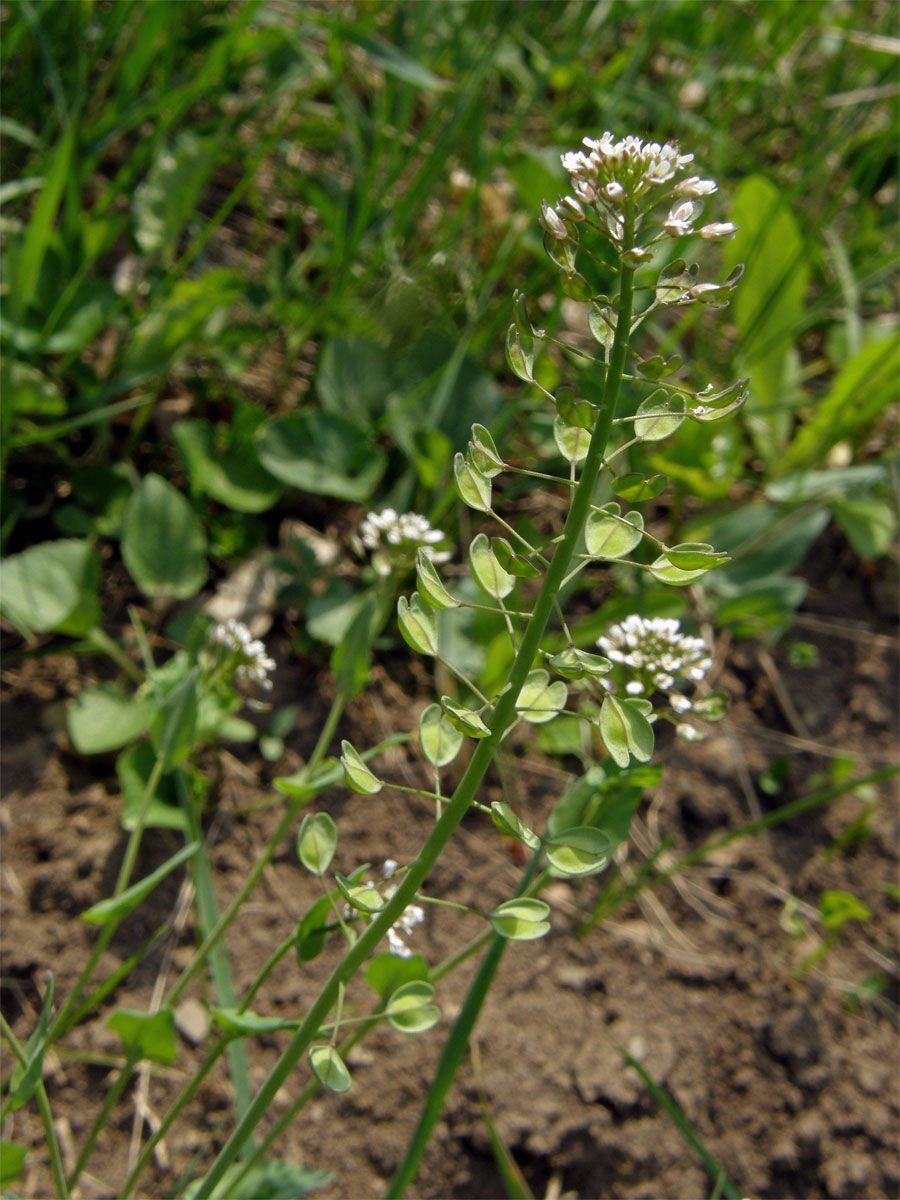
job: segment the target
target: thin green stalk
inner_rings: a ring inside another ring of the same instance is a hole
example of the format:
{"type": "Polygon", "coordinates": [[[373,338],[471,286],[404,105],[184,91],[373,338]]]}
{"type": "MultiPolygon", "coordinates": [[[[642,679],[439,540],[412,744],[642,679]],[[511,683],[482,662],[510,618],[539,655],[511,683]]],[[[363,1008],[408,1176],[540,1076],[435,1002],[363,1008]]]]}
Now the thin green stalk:
{"type": "Polygon", "coordinates": [[[90,1131],[68,1180],[69,1189],[74,1187],[92,1152],[97,1139],[107,1120],[111,1111],[118,1102],[132,1076],[137,1059],[129,1058],[121,1070],[115,1082],[108,1092],[97,1116],[91,1127],[90,1131]]]}
{"type": "MultiPolygon", "coordinates": [[[[506,685],[487,721],[489,735],[481,738],[457,789],[395,894],[334,969],[299,1028],[266,1079],[242,1121],[232,1133],[196,1193],[195,1200],[207,1200],[271,1104],[277,1092],[297,1064],[335,1003],[340,986],[351,978],[411,902],[472,803],[496,751],[514,715],[516,701],[534,661],[554,607],[556,596],[584,527],[613,420],[626,355],[633,300],[633,273],[622,267],[619,314],[603,398],[598,407],[598,416],[566,522],[536,601],[533,616],[526,629],[506,685]]],[[[625,250],[633,243],[633,213],[630,208],[625,211],[625,250]]]]}
{"type": "Polygon", "coordinates": [[[125,1182],[119,1200],[127,1200],[157,1145],[186,1106],[194,1096],[202,1083],[227,1047],[230,1040],[222,1037],[210,1050],[189,1083],[175,1101],[157,1128],[145,1144],[135,1165],[125,1182]]]}
{"type": "MultiPolygon", "coordinates": [[[[69,1192],[66,1182],[59,1144],[45,1087],[41,1079],[35,1090],[37,1102],[43,1125],[49,1153],[51,1170],[60,1200],[68,1200],[69,1192]]],[[[28,1064],[25,1052],[5,1018],[0,1013],[0,1032],[7,1041],[20,1065],[24,1068],[28,1064]]]]}
{"type": "MultiPolygon", "coordinates": [[[[483,959],[460,1012],[446,1041],[417,1125],[404,1156],[384,1195],[391,1200],[401,1197],[414,1178],[436,1123],[440,1117],[447,1094],[465,1054],[473,1029],[494,979],[507,944],[508,939],[495,935],[483,959]]],[[[526,893],[541,856],[539,851],[533,855],[516,894],[520,896],[526,893]]]]}

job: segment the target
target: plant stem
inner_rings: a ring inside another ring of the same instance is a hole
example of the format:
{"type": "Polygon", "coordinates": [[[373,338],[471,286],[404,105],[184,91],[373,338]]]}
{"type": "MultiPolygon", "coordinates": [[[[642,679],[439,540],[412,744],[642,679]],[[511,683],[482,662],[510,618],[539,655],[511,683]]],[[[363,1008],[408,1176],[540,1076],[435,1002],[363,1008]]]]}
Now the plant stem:
{"type": "MultiPolygon", "coordinates": [[[[561,536],[550,563],[505,688],[487,721],[489,735],[480,739],[464,775],[436,825],[392,898],[333,970],[299,1028],[266,1079],[242,1121],[232,1133],[196,1192],[195,1200],[207,1200],[267,1110],[334,1005],[340,987],[351,978],[411,902],[474,800],[475,794],[514,715],[516,700],[532,667],[563,581],[585,524],[613,420],[627,348],[633,301],[633,272],[623,267],[620,274],[620,304],[604,394],[580,478],[561,536]]],[[[625,210],[625,251],[633,242],[633,211],[625,210]]]]}
{"type": "MultiPolygon", "coordinates": [[[[42,1080],[37,1083],[35,1093],[44,1129],[50,1157],[50,1162],[58,1197],[62,1200],[68,1200],[69,1190],[66,1183],[59,1144],[45,1087],[42,1080]]],[[[19,1042],[5,1018],[0,1013],[0,1032],[10,1046],[17,1061],[24,1069],[27,1065],[27,1057],[24,1049],[19,1042]]]]}

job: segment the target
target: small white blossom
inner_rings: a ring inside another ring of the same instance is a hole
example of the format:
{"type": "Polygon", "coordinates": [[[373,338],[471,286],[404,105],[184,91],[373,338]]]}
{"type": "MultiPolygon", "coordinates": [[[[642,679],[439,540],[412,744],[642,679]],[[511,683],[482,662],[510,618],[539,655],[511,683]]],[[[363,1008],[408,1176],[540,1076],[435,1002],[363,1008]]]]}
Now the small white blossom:
{"type": "Polygon", "coordinates": [[[272,683],[267,675],[277,667],[275,661],[267,655],[264,644],[259,640],[253,638],[251,632],[245,624],[230,618],[226,622],[216,625],[210,635],[210,641],[215,645],[221,645],[228,651],[238,655],[240,660],[235,671],[236,677],[256,684],[266,690],[271,689],[272,683]]]}
{"type": "Polygon", "coordinates": [[[691,710],[692,704],[688,698],[678,693],[671,693],[668,698],[670,706],[674,711],[680,714],[691,710]]]}
{"type": "Polygon", "coordinates": [[[359,540],[361,545],[372,553],[375,570],[381,576],[387,577],[395,567],[409,565],[414,561],[416,552],[420,548],[424,548],[429,558],[435,563],[446,562],[450,557],[449,552],[433,550],[434,545],[442,541],[444,535],[438,530],[432,528],[425,517],[415,513],[398,514],[393,508],[387,508],[380,513],[370,512],[359,529],[359,540]]]}
{"type": "Polygon", "coordinates": [[[398,869],[399,865],[397,861],[391,858],[387,858],[384,863],[382,869],[383,876],[387,879],[391,878],[395,874],[398,869]]]}
{"type": "Polygon", "coordinates": [[[704,180],[697,176],[692,176],[678,183],[674,189],[676,194],[691,197],[699,197],[717,192],[717,183],[713,180],[704,180]]]}
{"type": "Polygon", "coordinates": [[[683,236],[693,231],[693,220],[699,206],[691,200],[687,200],[672,208],[667,217],[662,224],[665,231],[671,236],[683,236]]]}
{"type": "Polygon", "coordinates": [[[622,667],[630,677],[625,684],[626,695],[639,695],[660,691],[668,692],[670,705],[676,712],[684,712],[692,707],[689,700],[675,691],[679,680],[691,684],[701,681],[713,664],[705,640],[682,633],[679,620],[669,618],[644,618],[634,613],[619,624],[610,625],[606,634],[598,639],[598,645],[605,656],[622,667]]]}
{"type": "Polygon", "coordinates": [[[563,168],[572,176],[573,182],[601,179],[607,187],[613,182],[623,189],[621,194],[615,189],[606,197],[614,202],[627,192],[635,199],[650,188],[667,183],[694,158],[692,154],[683,155],[675,143],[645,143],[640,138],[630,135],[617,142],[608,130],[599,140],[587,137],[583,140],[584,149],[562,155],[563,168]]]}
{"type": "Polygon", "coordinates": [[[676,735],[686,742],[697,742],[703,740],[705,735],[695,727],[685,723],[679,723],[676,727],[676,735]]]}
{"type": "MultiPolygon", "coordinates": [[[[405,958],[412,957],[413,951],[405,944],[402,935],[410,936],[416,926],[424,921],[425,914],[423,908],[417,905],[409,905],[397,920],[389,929],[387,935],[390,953],[405,958]]],[[[397,888],[391,887],[384,892],[385,898],[390,900],[397,888]]]]}

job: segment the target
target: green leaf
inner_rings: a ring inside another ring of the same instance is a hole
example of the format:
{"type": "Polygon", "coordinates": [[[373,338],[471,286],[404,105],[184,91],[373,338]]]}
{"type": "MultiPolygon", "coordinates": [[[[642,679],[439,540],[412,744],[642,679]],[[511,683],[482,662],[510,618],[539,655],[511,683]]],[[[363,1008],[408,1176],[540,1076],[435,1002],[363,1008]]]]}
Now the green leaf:
{"type": "Polygon", "coordinates": [[[260,427],[256,437],[257,454],[262,465],[272,476],[301,491],[353,501],[363,501],[371,495],[385,469],[386,457],[373,443],[367,430],[337,413],[314,411],[271,420],[260,427]]]}
{"type": "Polygon", "coordinates": [[[174,1015],[172,1007],[165,1007],[153,1013],[124,1009],[117,1010],[106,1022],[107,1027],[117,1033],[122,1041],[125,1054],[130,1062],[147,1060],[171,1066],[177,1056],[174,1015]]]}
{"type": "Polygon", "coordinates": [[[823,924],[830,933],[836,933],[850,920],[869,922],[872,918],[872,911],[853,894],[840,890],[825,890],[819,899],[819,909],[823,924]]]}
{"type": "Polygon", "coordinates": [[[389,952],[384,952],[373,957],[366,966],[364,974],[367,983],[376,991],[383,1002],[387,1002],[390,996],[400,987],[414,980],[427,980],[429,972],[428,964],[422,955],[415,954],[405,958],[389,952]]]}
{"type": "Polygon", "coordinates": [[[665,475],[659,474],[648,477],[640,472],[633,472],[619,477],[611,482],[612,492],[632,504],[654,498],[662,493],[668,485],[668,480],[665,475]]]}
{"type": "Polygon", "coordinates": [[[0,1138],[0,1188],[6,1189],[19,1178],[24,1164],[28,1148],[26,1145],[16,1143],[0,1138]]]}
{"type": "Polygon", "coordinates": [[[581,462],[586,456],[590,445],[591,437],[590,429],[567,423],[562,416],[557,415],[554,419],[553,430],[555,443],[562,457],[575,464],[581,462]]]}
{"type": "Polygon", "coordinates": [[[154,723],[154,740],[157,745],[157,751],[164,764],[164,770],[169,771],[183,761],[195,746],[197,724],[199,668],[195,666],[167,692],[154,723]]]}
{"type": "Polygon", "coordinates": [[[431,607],[439,610],[443,610],[459,607],[460,601],[451,595],[444,586],[436,568],[425,550],[421,548],[417,552],[416,562],[417,590],[422,599],[431,607]]]}
{"type": "Polygon", "coordinates": [[[106,753],[132,742],[146,731],[156,713],[156,707],[151,699],[128,697],[115,684],[101,684],[81,692],[67,714],[68,732],[74,746],[82,754],[106,753]]]}
{"type": "Polygon", "coordinates": [[[351,1085],[351,1076],[337,1051],[329,1045],[320,1044],[311,1046],[307,1056],[310,1068],[318,1081],[326,1088],[337,1093],[343,1093],[348,1091],[351,1085]]]}
{"type": "Polygon", "coordinates": [[[582,678],[586,676],[599,677],[608,674],[613,668],[613,663],[607,658],[572,647],[567,647],[562,651],[548,659],[548,663],[556,673],[570,679],[582,678]]]}
{"type": "Polygon", "coordinates": [[[431,1002],[434,996],[434,989],[431,984],[424,980],[414,980],[401,986],[391,994],[385,1009],[389,1023],[400,1032],[411,1034],[420,1033],[434,1026],[440,1020],[440,1009],[431,1002]]]}
{"type": "Polygon", "coordinates": [[[416,652],[429,656],[437,655],[438,648],[437,628],[434,614],[431,609],[424,607],[419,596],[415,594],[408,600],[403,595],[398,598],[397,610],[399,628],[404,639],[416,652]]]}
{"type": "Polygon", "coordinates": [[[532,850],[537,850],[541,844],[540,838],[522,822],[505,802],[494,801],[491,805],[491,813],[494,824],[505,836],[511,837],[521,842],[532,850]]]}
{"type": "Polygon", "coordinates": [[[493,553],[502,568],[517,578],[523,578],[532,579],[540,577],[541,571],[529,559],[515,552],[507,539],[500,537],[493,537],[490,542],[493,553]]]}
{"type": "Polygon", "coordinates": [[[387,398],[395,388],[393,357],[387,349],[371,339],[352,335],[334,335],[328,339],[322,350],[316,376],[316,390],[323,410],[351,419],[364,428],[384,413],[387,398]]]}
{"type": "Polygon", "coordinates": [[[498,600],[508,595],[515,585],[515,578],[501,567],[491,547],[488,537],[483,533],[478,533],[471,543],[469,550],[470,565],[473,577],[482,589],[491,597],[498,600]]]}
{"type": "Polygon", "coordinates": [[[265,1017],[248,1010],[239,1011],[236,1007],[213,1007],[209,1009],[213,1020],[221,1031],[230,1037],[251,1037],[261,1034],[296,1029],[298,1021],[274,1017],[265,1017]]]}
{"type": "Polygon", "coordinates": [[[10,1106],[13,1111],[18,1111],[29,1101],[43,1080],[43,1065],[52,1008],[54,985],[52,973],[47,973],[47,985],[37,1025],[24,1047],[25,1064],[17,1063],[12,1074],[9,1086],[10,1106]]]}
{"type": "Polygon", "coordinates": [[[181,599],[196,595],[207,578],[206,539],[200,522],[187,500],[170,484],[157,474],[147,474],[126,505],[122,520],[122,556],[129,573],[147,596],[166,596],[181,599]]]}
{"type": "Polygon", "coordinates": [[[684,420],[686,409],[686,403],[683,396],[670,394],[663,389],[659,389],[648,397],[639,405],[634,421],[634,432],[636,437],[644,441],[658,441],[667,438],[677,430],[684,420]]]}
{"type": "Polygon", "coordinates": [[[194,855],[200,846],[200,842],[195,841],[183,847],[153,872],[128,888],[118,896],[109,897],[97,903],[81,914],[81,919],[90,923],[105,924],[112,920],[119,921],[140,904],[142,900],[154,890],[158,884],[183,863],[194,855]]]}
{"type": "Polygon", "coordinates": [[[489,512],[491,507],[491,481],[474,468],[468,460],[461,453],[457,453],[454,458],[454,471],[455,483],[457,492],[464,504],[477,511],[489,512]]]}
{"type": "Polygon", "coordinates": [[[12,279],[8,280],[12,311],[21,316],[27,311],[36,293],[45,253],[53,237],[57,211],[67,182],[73,175],[71,164],[81,126],[78,120],[70,120],[52,153],[49,166],[44,173],[44,186],[33,208],[23,244],[12,279]]]}
{"type": "Polygon", "coordinates": [[[511,371],[521,380],[528,382],[533,382],[533,339],[527,335],[520,335],[514,324],[509,326],[507,333],[506,346],[506,360],[511,371]]]}
{"type": "Polygon", "coordinates": [[[476,423],[471,427],[471,440],[469,444],[469,454],[474,467],[485,477],[490,478],[502,472],[506,466],[505,462],[500,456],[490,432],[483,425],[476,423]]]}
{"type": "MultiPolygon", "coordinates": [[[[226,1197],[230,1200],[299,1200],[332,1179],[332,1173],[325,1170],[312,1170],[296,1164],[275,1159],[265,1159],[256,1163],[244,1174],[245,1164],[241,1162],[235,1163],[226,1170],[216,1190],[217,1196],[226,1197]]],[[[194,1200],[203,1179],[191,1183],[184,1193],[184,1200],[194,1200]]]]}
{"type": "Polygon", "coordinates": [[[897,526],[895,511],[887,502],[873,498],[836,498],[831,503],[832,512],[855,552],[863,559],[873,560],[889,553],[895,537],[897,526]]]}
{"type": "Polygon", "coordinates": [[[589,401],[582,399],[577,399],[574,388],[568,385],[561,385],[557,390],[554,401],[560,419],[568,425],[588,431],[592,431],[595,421],[595,408],[589,401]]]}
{"type": "Polygon", "coordinates": [[[297,844],[297,854],[302,864],[314,875],[321,876],[327,871],[337,848],[338,834],[336,825],[330,815],[324,812],[313,814],[307,814],[304,818],[298,833],[297,844]]]}
{"type": "Polygon", "coordinates": [[[447,697],[441,697],[440,704],[449,721],[458,731],[470,737],[481,738],[488,736],[490,731],[477,712],[455,702],[447,697]]]}
{"type": "Polygon", "coordinates": [[[214,430],[208,422],[197,420],[184,420],[173,425],[172,436],[189,472],[193,490],[201,492],[236,512],[247,513],[260,513],[270,510],[284,489],[258,461],[255,445],[247,439],[221,449],[216,448],[214,430]]]}
{"type": "Polygon", "coordinates": [[[608,753],[620,767],[627,767],[631,756],[642,762],[648,761],[653,752],[654,738],[652,727],[633,700],[620,699],[608,693],[604,698],[598,723],[603,741],[608,753]]]}
{"type": "Polygon", "coordinates": [[[134,331],[122,354],[121,367],[124,374],[122,379],[111,381],[123,390],[135,382],[165,372],[200,344],[216,337],[224,324],[229,307],[244,294],[245,283],[239,272],[228,270],[214,270],[196,279],[182,279],[175,284],[169,296],[153,306],[134,331]]]}
{"type": "Polygon", "coordinates": [[[184,130],[172,142],[161,145],[145,180],[135,188],[132,205],[134,220],[134,236],[144,254],[151,255],[160,254],[164,263],[171,267],[178,250],[179,235],[195,209],[216,162],[219,151],[216,141],[210,138],[202,138],[190,130],[184,130]]]}
{"type": "Polygon", "coordinates": [[[454,87],[453,83],[440,77],[392,43],[363,33],[353,26],[343,26],[340,30],[341,37],[356,44],[366,52],[381,70],[423,91],[444,91],[454,87]]]}
{"type": "Polygon", "coordinates": [[[313,961],[323,950],[330,931],[328,925],[333,910],[328,896],[322,896],[306,913],[299,923],[295,945],[298,963],[302,967],[306,962],[313,961]]]}
{"type": "Polygon", "coordinates": [[[496,934],[510,940],[520,941],[533,940],[543,936],[550,930],[550,923],[545,919],[549,914],[549,906],[543,901],[527,898],[517,898],[502,903],[489,914],[488,919],[496,934]]]}
{"type": "Polygon", "coordinates": [[[611,503],[589,513],[584,535],[587,552],[592,557],[602,559],[618,559],[630,553],[641,541],[643,534],[643,518],[640,512],[636,510],[630,512],[621,517],[619,504],[611,503]]]}
{"type": "Polygon", "coordinates": [[[373,624],[376,612],[375,596],[370,592],[364,599],[332,652],[331,667],[339,690],[346,699],[351,699],[363,690],[369,678],[371,647],[373,635],[373,624]]]}
{"type": "Polygon", "coordinates": [[[100,614],[98,598],[99,570],[96,554],[90,542],[66,539],[41,543],[5,559],[0,577],[0,610],[14,624],[27,633],[61,632],[80,637],[96,625],[100,614]]]}
{"type": "Polygon", "coordinates": [[[547,858],[553,869],[553,874],[564,877],[578,877],[598,873],[609,865],[615,847],[612,839],[607,832],[592,826],[580,826],[571,828],[547,838],[544,844],[547,858]]]}
{"type": "Polygon", "coordinates": [[[565,705],[568,698],[568,690],[566,684],[561,680],[550,681],[549,673],[540,667],[529,673],[516,701],[516,710],[522,718],[530,723],[539,724],[552,720],[565,705]]]}
{"type": "Polygon", "coordinates": [[[3,358],[0,362],[0,393],[3,397],[4,408],[11,414],[47,417],[63,416],[66,412],[66,403],[57,385],[37,368],[27,363],[3,358]]]}
{"type": "Polygon", "coordinates": [[[432,703],[423,710],[419,722],[418,731],[420,747],[424,756],[431,765],[439,768],[447,765],[455,759],[463,743],[463,735],[450,721],[445,715],[439,704],[432,703]]]}
{"type": "MultiPolygon", "coordinates": [[[[116,761],[116,770],[122,796],[120,823],[124,829],[130,831],[135,827],[145,792],[156,763],[157,755],[150,742],[142,741],[122,751],[116,761]]],[[[188,827],[187,815],[180,805],[179,793],[176,784],[177,774],[173,772],[162,775],[146,810],[143,824],[145,828],[166,828],[187,831],[188,827]]]]}
{"type": "Polygon", "coordinates": [[[341,742],[342,752],[340,760],[343,768],[345,780],[352,789],[358,793],[370,795],[376,794],[382,789],[383,784],[370,770],[362,758],[347,740],[341,742]]]}

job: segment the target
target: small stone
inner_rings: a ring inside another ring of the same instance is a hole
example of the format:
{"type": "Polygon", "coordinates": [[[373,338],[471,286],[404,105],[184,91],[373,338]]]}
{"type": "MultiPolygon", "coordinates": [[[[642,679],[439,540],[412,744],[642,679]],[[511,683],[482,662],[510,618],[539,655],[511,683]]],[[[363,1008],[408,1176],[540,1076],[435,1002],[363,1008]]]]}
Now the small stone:
{"type": "Polygon", "coordinates": [[[869,1157],[858,1151],[844,1151],[827,1159],[820,1168],[820,1175],[829,1196],[844,1198],[868,1188],[872,1175],[872,1165],[869,1157]]]}
{"type": "Polygon", "coordinates": [[[210,1021],[208,1012],[201,1002],[195,998],[188,998],[177,1006],[174,1013],[174,1019],[176,1027],[185,1039],[195,1045],[204,1041],[209,1031],[210,1021]]]}

